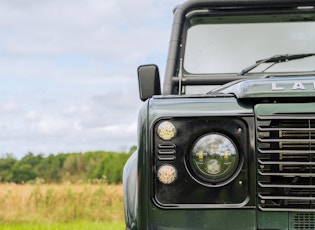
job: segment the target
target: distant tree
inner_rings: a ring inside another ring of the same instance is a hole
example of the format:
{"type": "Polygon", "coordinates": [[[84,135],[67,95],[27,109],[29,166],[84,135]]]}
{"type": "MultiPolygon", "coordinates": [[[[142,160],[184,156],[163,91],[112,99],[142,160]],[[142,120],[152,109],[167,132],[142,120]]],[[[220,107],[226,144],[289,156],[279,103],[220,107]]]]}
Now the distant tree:
{"type": "Polygon", "coordinates": [[[12,155],[8,155],[0,159],[0,182],[6,182],[25,183],[33,181],[37,178],[43,179],[47,183],[59,183],[65,181],[77,182],[80,181],[86,181],[92,179],[102,179],[106,177],[107,182],[113,184],[117,184],[122,182],[122,176],[123,168],[127,160],[135,149],[135,147],[131,149],[129,154],[123,153],[99,151],[82,153],[62,153],[55,155],[52,154],[45,158],[42,154],[36,155],[30,152],[21,159],[19,160],[15,159],[12,155]]]}
{"type": "Polygon", "coordinates": [[[23,183],[32,180],[36,179],[37,175],[35,172],[35,171],[31,164],[25,163],[21,161],[18,161],[14,163],[11,170],[12,170],[12,178],[9,180],[16,183],[23,183]]]}
{"type": "Polygon", "coordinates": [[[29,153],[25,155],[20,161],[22,163],[30,165],[33,167],[36,167],[43,159],[44,158],[42,154],[36,155],[36,156],[31,152],[27,152],[29,153]]]}
{"type": "Polygon", "coordinates": [[[62,170],[63,174],[63,180],[66,181],[70,181],[75,182],[81,180],[85,177],[85,171],[86,173],[85,164],[83,159],[83,155],[82,153],[78,153],[76,154],[72,154],[68,155],[63,164],[62,170]]]}
{"type": "Polygon", "coordinates": [[[7,154],[5,157],[1,158],[0,159],[0,182],[10,182],[13,176],[12,169],[12,167],[16,162],[17,161],[11,154],[7,154]]]}
{"type": "Polygon", "coordinates": [[[126,162],[130,155],[131,154],[127,154],[119,153],[121,154],[115,153],[106,153],[106,154],[100,163],[97,172],[97,177],[99,178],[103,178],[101,177],[106,176],[107,180],[108,183],[113,184],[117,184],[122,182],[122,176],[123,168],[126,162]]]}
{"type": "Polygon", "coordinates": [[[86,165],[86,178],[84,178],[88,180],[91,179],[98,179],[102,178],[101,172],[100,174],[99,172],[100,164],[106,154],[106,152],[102,151],[97,151],[93,152],[88,152],[84,154],[83,158],[86,165]]]}
{"type": "Polygon", "coordinates": [[[37,168],[38,172],[38,177],[42,178],[47,183],[60,183],[62,180],[62,168],[63,164],[67,157],[67,155],[62,153],[61,153],[57,155],[52,154],[42,160],[39,164],[37,168]]]}

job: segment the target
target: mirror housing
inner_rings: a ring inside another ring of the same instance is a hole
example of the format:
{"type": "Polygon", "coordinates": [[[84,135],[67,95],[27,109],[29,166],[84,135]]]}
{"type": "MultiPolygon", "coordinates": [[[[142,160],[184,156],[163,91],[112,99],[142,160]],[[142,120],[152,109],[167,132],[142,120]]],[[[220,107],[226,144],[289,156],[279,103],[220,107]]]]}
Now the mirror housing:
{"type": "Polygon", "coordinates": [[[152,64],[150,65],[143,65],[138,67],[138,77],[139,89],[140,99],[143,101],[147,100],[147,99],[152,97],[154,95],[161,95],[161,88],[160,83],[159,70],[157,66],[152,64]]]}

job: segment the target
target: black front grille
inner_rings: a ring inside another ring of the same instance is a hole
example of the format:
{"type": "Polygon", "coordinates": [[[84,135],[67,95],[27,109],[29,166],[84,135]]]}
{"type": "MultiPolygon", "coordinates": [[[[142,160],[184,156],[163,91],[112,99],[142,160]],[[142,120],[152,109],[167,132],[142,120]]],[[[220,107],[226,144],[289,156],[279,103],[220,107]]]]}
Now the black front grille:
{"type": "Polygon", "coordinates": [[[257,116],[256,120],[257,128],[257,142],[258,152],[257,161],[258,183],[258,205],[261,210],[266,211],[303,211],[307,212],[311,211],[315,211],[315,115],[308,115],[304,116],[300,115],[265,115],[263,116],[257,116]]]}
{"type": "Polygon", "coordinates": [[[297,213],[299,214],[295,214],[294,219],[294,229],[298,230],[315,229],[315,220],[314,213],[297,213]]]}

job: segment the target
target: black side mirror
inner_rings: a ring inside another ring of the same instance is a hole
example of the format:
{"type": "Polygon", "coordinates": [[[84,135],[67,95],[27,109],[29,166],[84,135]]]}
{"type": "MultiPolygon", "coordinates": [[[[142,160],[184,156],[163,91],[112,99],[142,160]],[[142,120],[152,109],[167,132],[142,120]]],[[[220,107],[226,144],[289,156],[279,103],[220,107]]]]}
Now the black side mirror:
{"type": "Polygon", "coordinates": [[[161,95],[161,90],[159,72],[158,67],[155,65],[143,65],[138,67],[138,79],[139,87],[140,99],[143,101],[147,100],[147,99],[152,97],[154,95],[161,95]]]}

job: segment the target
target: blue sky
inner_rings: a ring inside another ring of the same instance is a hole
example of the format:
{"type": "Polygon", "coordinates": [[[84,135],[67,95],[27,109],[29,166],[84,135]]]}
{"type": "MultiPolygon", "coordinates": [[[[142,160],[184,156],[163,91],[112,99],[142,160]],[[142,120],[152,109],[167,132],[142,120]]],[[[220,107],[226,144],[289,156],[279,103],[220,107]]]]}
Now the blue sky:
{"type": "Polygon", "coordinates": [[[0,2],[0,83],[0,155],[11,153],[19,158],[28,152],[48,154],[53,153],[97,150],[116,151],[128,151],[131,146],[136,145],[136,127],[138,111],[141,105],[138,93],[136,70],[139,64],[154,63],[158,64],[163,78],[174,6],[184,2],[177,0],[137,0],[133,1],[101,0],[39,0],[8,0],[0,2]]]}

